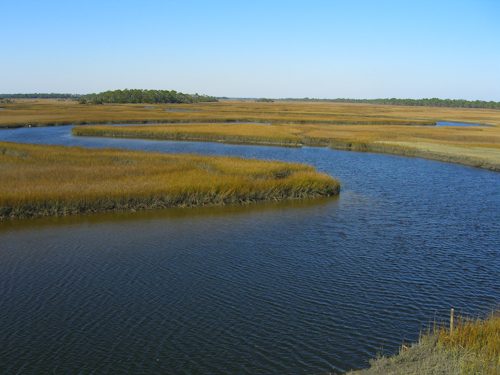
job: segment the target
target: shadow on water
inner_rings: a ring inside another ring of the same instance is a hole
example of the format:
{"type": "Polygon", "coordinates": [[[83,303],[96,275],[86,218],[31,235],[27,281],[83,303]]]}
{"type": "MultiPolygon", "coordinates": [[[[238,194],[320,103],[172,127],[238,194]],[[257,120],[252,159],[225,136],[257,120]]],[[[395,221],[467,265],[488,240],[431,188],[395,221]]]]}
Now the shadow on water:
{"type": "Polygon", "coordinates": [[[293,213],[289,210],[303,210],[295,213],[300,215],[304,210],[309,211],[313,209],[332,209],[334,204],[338,201],[339,196],[310,199],[292,199],[281,201],[266,201],[240,205],[203,206],[186,208],[174,208],[154,210],[126,211],[113,211],[101,213],[93,213],[81,215],[53,216],[31,219],[10,220],[0,221],[0,233],[8,231],[20,231],[38,229],[42,230],[47,227],[61,227],[86,225],[99,226],[107,223],[122,224],[129,223],[131,224],[167,220],[185,220],[192,221],[203,220],[216,216],[222,218],[243,215],[247,216],[264,215],[286,210],[288,215],[293,213]]]}

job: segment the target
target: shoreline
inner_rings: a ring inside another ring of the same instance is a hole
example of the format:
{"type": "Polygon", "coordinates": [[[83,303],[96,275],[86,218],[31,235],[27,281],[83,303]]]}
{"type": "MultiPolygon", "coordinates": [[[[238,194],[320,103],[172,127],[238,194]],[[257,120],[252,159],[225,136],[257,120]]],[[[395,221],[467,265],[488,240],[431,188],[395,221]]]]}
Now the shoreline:
{"type": "Polygon", "coordinates": [[[115,130],[111,131],[94,131],[90,128],[80,129],[74,128],[71,133],[76,136],[83,136],[113,138],[114,137],[130,139],[145,139],[175,141],[210,142],[217,142],[229,144],[238,144],[272,146],[279,147],[326,147],[337,150],[378,153],[410,157],[414,157],[484,169],[500,173],[500,161],[496,163],[492,161],[479,157],[468,156],[459,152],[461,147],[451,146],[457,151],[456,153],[433,151],[417,147],[417,143],[408,142],[398,145],[397,142],[383,141],[374,142],[338,141],[328,139],[301,137],[301,139],[279,139],[238,136],[210,135],[182,133],[156,133],[152,132],[136,133],[115,130]]]}
{"type": "Polygon", "coordinates": [[[494,310],[488,315],[483,318],[473,318],[466,316],[454,317],[454,309],[451,309],[450,319],[449,323],[434,324],[433,328],[428,327],[426,333],[420,333],[419,342],[401,345],[398,353],[388,357],[383,356],[369,360],[370,367],[365,369],[352,370],[343,375],[376,375],[437,374],[447,375],[466,374],[481,374],[496,375],[500,374],[500,314],[498,310],[494,310]]]}
{"type": "Polygon", "coordinates": [[[340,186],[339,189],[330,189],[323,192],[311,193],[296,193],[272,196],[262,198],[257,195],[248,197],[238,196],[225,197],[216,195],[194,195],[185,197],[162,195],[153,196],[146,198],[128,197],[113,199],[106,199],[89,201],[84,198],[77,201],[63,202],[51,201],[38,203],[29,203],[19,206],[0,206],[0,221],[46,217],[51,216],[84,215],[88,214],[118,211],[126,211],[133,212],[147,210],[156,210],[174,208],[190,208],[208,206],[239,205],[252,204],[268,201],[281,201],[297,199],[312,199],[322,197],[330,197],[338,195],[340,192],[340,186]]]}
{"type": "Polygon", "coordinates": [[[409,157],[423,158],[424,159],[449,163],[483,169],[495,172],[500,172],[500,162],[494,163],[479,157],[471,157],[466,155],[454,154],[443,152],[438,152],[416,148],[411,146],[398,146],[389,142],[385,143],[366,143],[344,142],[332,142],[328,147],[339,150],[362,152],[370,152],[409,157]]]}

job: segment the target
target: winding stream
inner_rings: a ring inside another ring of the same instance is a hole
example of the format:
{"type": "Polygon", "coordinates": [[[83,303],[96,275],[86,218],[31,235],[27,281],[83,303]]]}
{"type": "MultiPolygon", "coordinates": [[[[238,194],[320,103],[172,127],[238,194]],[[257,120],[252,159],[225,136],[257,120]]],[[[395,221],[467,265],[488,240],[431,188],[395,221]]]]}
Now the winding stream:
{"type": "Polygon", "coordinates": [[[453,164],[388,155],[339,151],[323,148],[282,148],[204,143],[73,137],[69,127],[0,129],[0,141],[138,149],[151,151],[230,155],[307,163],[342,180],[343,190],[338,198],[298,201],[261,203],[248,206],[203,207],[194,209],[115,213],[1,222],[0,231],[0,373],[17,374],[42,373],[63,374],[322,374],[364,367],[381,349],[391,355],[403,341],[417,341],[420,328],[435,316],[447,315],[451,307],[469,314],[481,314],[500,303],[500,174],[453,164]]]}

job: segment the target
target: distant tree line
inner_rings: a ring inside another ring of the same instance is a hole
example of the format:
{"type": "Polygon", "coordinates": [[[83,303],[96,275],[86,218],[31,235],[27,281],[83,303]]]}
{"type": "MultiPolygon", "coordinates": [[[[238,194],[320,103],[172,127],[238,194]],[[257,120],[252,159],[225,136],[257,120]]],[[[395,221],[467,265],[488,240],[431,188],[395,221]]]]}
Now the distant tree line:
{"type": "Polygon", "coordinates": [[[51,98],[58,99],[72,99],[76,100],[82,96],[77,94],[57,93],[32,93],[30,94],[0,94],[0,99],[53,99],[51,98]]]}
{"type": "Polygon", "coordinates": [[[130,89],[126,89],[124,90],[107,91],[96,94],[90,94],[81,96],[79,100],[81,104],[93,104],[116,103],[142,103],[149,104],[172,103],[188,103],[211,102],[215,102],[219,101],[216,97],[196,94],[192,95],[179,92],[164,90],[152,90],[130,89]]]}
{"type": "Polygon", "coordinates": [[[261,98],[254,101],[257,102],[274,102],[274,100],[273,99],[265,98],[261,98]]]}
{"type": "Polygon", "coordinates": [[[289,101],[306,101],[329,102],[352,103],[366,103],[370,104],[393,105],[418,106],[439,107],[449,107],[472,108],[484,108],[500,110],[500,102],[489,101],[489,102],[480,100],[472,101],[461,99],[451,100],[453,99],[440,99],[436,98],[426,99],[428,98],[420,99],[398,99],[394,98],[380,99],[347,99],[343,98],[333,99],[319,99],[309,98],[286,98],[280,100],[289,101]]]}

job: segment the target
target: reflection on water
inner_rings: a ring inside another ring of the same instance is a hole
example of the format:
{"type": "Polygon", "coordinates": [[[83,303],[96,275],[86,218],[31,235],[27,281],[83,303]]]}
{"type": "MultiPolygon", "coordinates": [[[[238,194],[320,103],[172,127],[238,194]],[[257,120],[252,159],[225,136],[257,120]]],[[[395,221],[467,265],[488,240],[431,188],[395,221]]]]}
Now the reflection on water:
{"type": "Polygon", "coordinates": [[[420,327],[435,315],[447,315],[451,307],[476,315],[500,303],[500,285],[500,175],[493,172],[444,163],[379,154],[358,153],[307,147],[295,149],[203,143],[72,137],[68,127],[1,130],[0,140],[136,149],[166,152],[192,152],[215,155],[233,155],[308,163],[340,179],[344,185],[340,196],[332,199],[260,203],[254,205],[112,213],[0,223],[0,332],[1,338],[0,373],[97,373],[120,374],[152,373],[193,374],[322,374],[364,366],[383,347],[388,353],[395,352],[402,340],[417,340],[420,327]]]}

